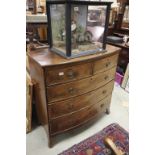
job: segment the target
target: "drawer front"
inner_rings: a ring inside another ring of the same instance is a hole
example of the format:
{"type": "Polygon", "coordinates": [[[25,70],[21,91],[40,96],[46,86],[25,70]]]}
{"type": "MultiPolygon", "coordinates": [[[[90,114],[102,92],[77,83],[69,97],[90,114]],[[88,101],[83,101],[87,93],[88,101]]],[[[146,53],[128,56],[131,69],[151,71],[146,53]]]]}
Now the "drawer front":
{"type": "Polygon", "coordinates": [[[59,101],[55,102],[50,105],[48,105],[48,113],[50,118],[53,118],[61,116],[78,110],[87,106],[89,106],[100,101],[107,96],[112,93],[114,82],[115,81],[112,81],[110,82],[104,86],[101,87],[96,90],[90,92],[86,94],[76,97],[68,99],[63,101],[59,101]]]}
{"type": "Polygon", "coordinates": [[[100,60],[98,60],[94,62],[94,66],[93,70],[94,74],[105,71],[117,65],[118,55],[119,54],[117,54],[100,60]]]}
{"type": "Polygon", "coordinates": [[[111,69],[102,73],[98,74],[95,75],[89,78],[84,79],[73,82],[72,82],[65,84],[50,86],[52,87],[47,87],[47,96],[48,102],[55,102],[53,101],[63,100],[68,98],[73,97],[80,95],[81,95],[88,92],[96,89],[104,85],[114,79],[115,75],[115,73],[116,67],[115,67],[111,69]]]}
{"type": "Polygon", "coordinates": [[[92,70],[91,63],[87,63],[85,64],[72,66],[70,67],[58,67],[46,69],[46,84],[47,86],[50,85],[54,84],[63,83],[79,79],[91,76],[92,74],[92,70]]]}
{"type": "Polygon", "coordinates": [[[55,119],[51,119],[50,122],[51,122],[50,124],[50,128],[51,134],[58,133],[69,129],[74,128],[74,127],[84,123],[94,117],[98,115],[96,114],[102,113],[100,112],[105,112],[107,107],[109,106],[111,99],[111,95],[107,97],[101,101],[86,108],[74,113],[60,117],[55,119]]]}
{"type": "Polygon", "coordinates": [[[129,50],[122,49],[120,53],[120,56],[125,56],[123,57],[129,58],[129,50]]]}

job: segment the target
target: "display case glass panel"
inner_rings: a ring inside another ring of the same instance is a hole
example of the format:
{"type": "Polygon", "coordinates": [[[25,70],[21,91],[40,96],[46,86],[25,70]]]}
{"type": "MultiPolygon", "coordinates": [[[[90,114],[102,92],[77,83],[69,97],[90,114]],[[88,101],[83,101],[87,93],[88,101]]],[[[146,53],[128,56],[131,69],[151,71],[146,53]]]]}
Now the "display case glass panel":
{"type": "Polygon", "coordinates": [[[53,49],[62,51],[66,52],[66,48],[65,33],[66,33],[65,26],[65,5],[63,4],[54,4],[56,5],[51,5],[50,8],[51,18],[51,22],[52,38],[53,49]]]}
{"type": "Polygon", "coordinates": [[[72,5],[71,12],[71,27],[72,45],[72,51],[73,55],[79,54],[84,55],[82,54],[100,51],[104,50],[102,48],[103,36],[105,28],[106,9],[106,7],[91,6],[79,5],[72,5]]]}

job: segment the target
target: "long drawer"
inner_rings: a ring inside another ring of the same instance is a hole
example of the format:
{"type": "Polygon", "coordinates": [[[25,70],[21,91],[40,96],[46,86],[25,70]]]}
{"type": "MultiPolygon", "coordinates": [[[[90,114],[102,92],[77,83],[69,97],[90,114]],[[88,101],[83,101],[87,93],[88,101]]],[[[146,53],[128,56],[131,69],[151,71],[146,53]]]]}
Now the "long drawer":
{"type": "Polygon", "coordinates": [[[96,90],[90,92],[76,97],[61,101],[53,102],[52,104],[48,105],[48,113],[50,118],[53,118],[61,116],[75,111],[80,110],[80,109],[90,105],[98,102],[104,98],[108,95],[112,93],[114,82],[113,80],[107,84],[101,87],[96,90]]]}
{"type": "Polygon", "coordinates": [[[115,54],[115,55],[99,60],[95,61],[94,64],[93,72],[94,74],[105,71],[117,65],[118,58],[118,54],[115,54]]]}
{"type": "Polygon", "coordinates": [[[47,98],[48,102],[52,102],[61,100],[76,96],[81,95],[88,92],[96,89],[104,85],[114,79],[115,75],[115,73],[116,67],[113,67],[113,68],[109,70],[95,75],[89,78],[87,78],[73,82],[68,83],[66,84],[56,85],[48,87],[47,88],[47,98]]]}
{"type": "Polygon", "coordinates": [[[84,123],[94,117],[102,112],[105,112],[107,107],[109,106],[111,98],[111,95],[101,101],[97,103],[85,108],[81,110],[58,118],[52,119],[50,121],[50,130],[52,134],[55,134],[69,129],[74,128],[74,127],[84,123]]]}
{"type": "Polygon", "coordinates": [[[91,63],[87,63],[80,65],[69,66],[63,67],[65,66],[60,67],[59,65],[59,67],[49,68],[46,69],[46,84],[47,86],[55,84],[63,83],[71,81],[80,79],[91,76],[92,74],[92,68],[91,63]]]}

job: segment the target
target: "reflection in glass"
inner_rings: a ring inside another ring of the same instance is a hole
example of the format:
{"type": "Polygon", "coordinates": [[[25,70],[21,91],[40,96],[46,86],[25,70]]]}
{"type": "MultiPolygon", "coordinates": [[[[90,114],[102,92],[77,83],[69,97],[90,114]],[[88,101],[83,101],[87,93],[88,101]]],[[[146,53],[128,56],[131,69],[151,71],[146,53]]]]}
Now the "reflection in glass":
{"type": "Polygon", "coordinates": [[[89,6],[81,5],[73,5],[71,11],[71,28],[72,46],[72,53],[74,54],[91,51],[97,51],[102,50],[102,43],[105,23],[106,13],[106,7],[89,6]]]}
{"type": "Polygon", "coordinates": [[[67,50],[66,49],[65,41],[66,43],[65,36],[65,5],[61,4],[59,4],[55,5],[57,4],[49,6],[51,7],[51,21],[52,35],[53,47],[54,49],[58,49],[63,51],[67,50]]]}

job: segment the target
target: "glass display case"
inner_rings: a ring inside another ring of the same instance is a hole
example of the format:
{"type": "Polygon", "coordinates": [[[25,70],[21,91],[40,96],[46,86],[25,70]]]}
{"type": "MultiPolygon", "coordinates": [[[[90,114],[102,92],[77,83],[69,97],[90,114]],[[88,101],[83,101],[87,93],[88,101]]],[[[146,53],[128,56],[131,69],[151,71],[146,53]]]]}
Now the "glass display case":
{"type": "Polygon", "coordinates": [[[72,58],[96,53],[101,52],[105,52],[106,50],[106,38],[109,21],[109,17],[111,4],[112,2],[99,1],[77,0],[47,0],[46,3],[47,8],[48,26],[48,38],[52,53],[53,52],[55,52],[66,58],[72,58]]]}

